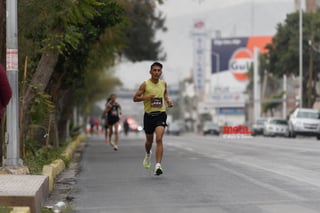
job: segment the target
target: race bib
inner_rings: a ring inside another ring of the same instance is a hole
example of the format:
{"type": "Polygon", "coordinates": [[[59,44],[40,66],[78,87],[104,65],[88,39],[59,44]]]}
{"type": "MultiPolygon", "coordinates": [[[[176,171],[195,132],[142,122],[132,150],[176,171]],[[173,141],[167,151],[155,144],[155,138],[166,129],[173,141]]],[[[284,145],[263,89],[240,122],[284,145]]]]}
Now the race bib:
{"type": "Polygon", "coordinates": [[[153,98],[151,101],[151,107],[156,108],[162,108],[163,103],[162,102],[162,98],[153,98]]]}
{"type": "Polygon", "coordinates": [[[118,116],[118,111],[114,109],[111,111],[111,115],[114,116],[118,116]]]}

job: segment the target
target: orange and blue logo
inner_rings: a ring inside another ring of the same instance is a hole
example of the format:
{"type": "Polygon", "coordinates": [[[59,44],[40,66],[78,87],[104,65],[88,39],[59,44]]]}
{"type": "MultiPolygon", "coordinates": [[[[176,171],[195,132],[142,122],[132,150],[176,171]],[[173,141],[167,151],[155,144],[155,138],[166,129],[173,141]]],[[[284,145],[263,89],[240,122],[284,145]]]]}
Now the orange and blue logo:
{"type": "Polygon", "coordinates": [[[245,83],[249,80],[248,72],[253,61],[253,53],[255,48],[259,48],[260,54],[267,53],[266,45],[272,43],[273,36],[251,36],[249,37],[237,37],[223,38],[213,39],[211,47],[212,54],[211,55],[211,71],[214,75],[219,72],[231,71],[234,77],[239,81],[245,83]]]}
{"type": "Polygon", "coordinates": [[[232,56],[231,57],[229,63],[229,70],[231,70],[235,78],[240,81],[246,81],[249,79],[248,75],[248,71],[251,65],[252,65],[253,59],[251,51],[245,48],[241,48],[237,50],[236,50],[232,56]]]}

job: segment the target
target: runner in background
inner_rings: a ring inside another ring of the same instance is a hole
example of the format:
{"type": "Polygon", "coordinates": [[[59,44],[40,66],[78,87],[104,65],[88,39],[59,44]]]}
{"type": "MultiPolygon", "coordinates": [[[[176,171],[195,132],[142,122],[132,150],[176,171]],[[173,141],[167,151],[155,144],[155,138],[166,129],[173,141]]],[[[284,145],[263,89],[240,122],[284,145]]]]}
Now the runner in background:
{"type": "Polygon", "coordinates": [[[123,125],[123,129],[126,136],[128,135],[130,128],[128,118],[124,119],[123,125]]]}
{"type": "Polygon", "coordinates": [[[106,143],[110,143],[113,147],[116,152],[118,150],[119,134],[119,124],[121,112],[121,107],[119,103],[117,102],[116,101],[116,96],[115,94],[111,94],[110,99],[110,101],[106,103],[105,109],[102,116],[103,117],[107,116],[107,121],[108,129],[106,135],[107,133],[106,143]],[[112,138],[114,132],[114,141],[112,141],[112,138]]]}
{"type": "MultiPolygon", "coordinates": [[[[104,127],[105,133],[105,143],[108,144],[109,144],[108,131],[108,125],[107,112],[104,110],[102,114],[101,119],[104,120],[103,129],[104,127]]],[[[111,98],[109,97],[106,102],[105,106],[106,108],[107,104],[111,101],[111,98]]]]}

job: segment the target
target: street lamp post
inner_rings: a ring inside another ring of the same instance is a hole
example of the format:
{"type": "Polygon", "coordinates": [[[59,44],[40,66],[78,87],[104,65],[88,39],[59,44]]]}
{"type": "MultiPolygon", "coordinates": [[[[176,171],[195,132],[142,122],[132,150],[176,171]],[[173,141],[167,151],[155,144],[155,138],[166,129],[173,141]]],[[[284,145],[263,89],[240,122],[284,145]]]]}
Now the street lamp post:
{"type": "MultiPolygon", "coordinates": [[[[215,94],[218,88],[219,90],[219,81],[220,65],[220,54],[219,54],[215,52],[211,51],[211,53],[214,57],[215,55],[216,61],[216,72],[217,76],[216,80],[216,84],[214,92],[215,94]]],[[[219,109],[216,105],[215,109],[216,108],[217,121],[219,124],[219,114],[218,109],[219,109]]]]}
{"type": "Polygon", "coordinates": [[[219,82],[219,78],[220,66],[220,54],[216,53],[212,51],[211,54],[216,57],[216,68],[217,78],[217,82],[216,82],[218,86],[219,82]]]}
{"type": "Polygon", "coordinates": [[[7,40],[6,49],[6,68],[9,82],[11,86],[12,90],[12,97],[7,107],[7,131],[8,133],[6,143],[7,141],[7,155],[5,160],[4,158],[4,165],[16,167],[17,166],[22,166],[22,161],[20,158],[19,132],[19,121],[18,117],[19,113],[18,86],[18,43],[17,10],[17,0],[6,0],[7,14],[7,20],[6,18],[7,26],[7,31],[6,36],[7,40]]]}
{"type": "Polygon", "coordinates": [[[303,39],[302,28],[302,18],[303,20],[302,11],[302,0],[300,0],[299,11],[299,82],[299,107],[302,108],[303,94],[303,48],[302,43],[303,39]]]}

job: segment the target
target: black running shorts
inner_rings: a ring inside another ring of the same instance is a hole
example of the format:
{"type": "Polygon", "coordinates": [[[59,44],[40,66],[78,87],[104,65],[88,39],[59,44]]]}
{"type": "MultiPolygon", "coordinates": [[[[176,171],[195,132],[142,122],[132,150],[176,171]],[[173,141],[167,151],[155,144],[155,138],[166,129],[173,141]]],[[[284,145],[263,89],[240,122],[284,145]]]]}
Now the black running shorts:
{"type": "Polygon", "coordinates": [[[144,130],[146,134],[153,134],[157,126],[162,126],[166,127],[167,126],[166,122],[167,118],[167,116],[166,112],[153,112],[149,113],[145,113],[144,116],[144,130]]]}
{"type": "Polygon", "coordinates": [[[117,116],[108,116],[107,123],[109,125],[113,125],[118,122],[119,122],[120,118],[117,116]]]}

